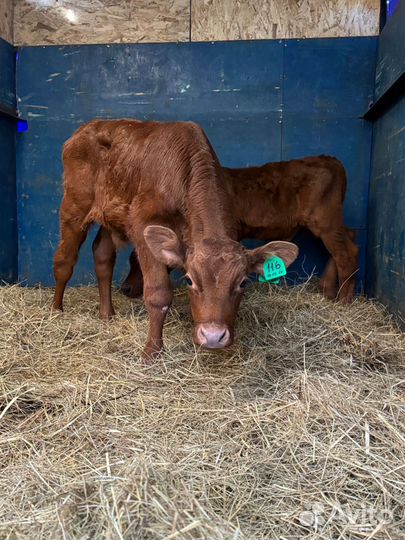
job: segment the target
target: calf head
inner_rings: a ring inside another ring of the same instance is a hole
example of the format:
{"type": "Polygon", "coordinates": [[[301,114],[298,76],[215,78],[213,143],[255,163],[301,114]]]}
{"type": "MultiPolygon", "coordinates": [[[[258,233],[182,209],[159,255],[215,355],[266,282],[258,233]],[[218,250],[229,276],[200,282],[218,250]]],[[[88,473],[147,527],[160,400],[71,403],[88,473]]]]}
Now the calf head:
{"type": "Polygon", "coordinates": [[[163,226],[146,226],[144,234],[148,246],[155,258],[170,267],[183,269],[186,274],[192,313],[195,325],[193,337],[195,343],[206,348],[224,348],[232,344],[234,335],[234,323],[248,274],[252,272],[263,273],[263,265],[268,257],[279,256],[288,267],[298,256],[298,249],[296,245],[286,241],[274,241],[250,251],[231,239],[204,239],[187,248],[181,242],[174,231],[163,226]]]}

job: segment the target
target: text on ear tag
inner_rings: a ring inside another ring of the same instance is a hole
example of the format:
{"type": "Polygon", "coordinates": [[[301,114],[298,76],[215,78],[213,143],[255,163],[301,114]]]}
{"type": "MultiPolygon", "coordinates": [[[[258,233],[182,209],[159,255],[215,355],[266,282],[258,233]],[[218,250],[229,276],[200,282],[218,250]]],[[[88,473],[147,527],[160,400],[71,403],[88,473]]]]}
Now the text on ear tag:
{"type": "Polygon", "coordinates": [[[270,281],[277,280],[281,277],[287,274],[287,272],[284,261],[278,257],[272,257],[267,259],[263,265],[263,272],[265,281],[270,281]]]}

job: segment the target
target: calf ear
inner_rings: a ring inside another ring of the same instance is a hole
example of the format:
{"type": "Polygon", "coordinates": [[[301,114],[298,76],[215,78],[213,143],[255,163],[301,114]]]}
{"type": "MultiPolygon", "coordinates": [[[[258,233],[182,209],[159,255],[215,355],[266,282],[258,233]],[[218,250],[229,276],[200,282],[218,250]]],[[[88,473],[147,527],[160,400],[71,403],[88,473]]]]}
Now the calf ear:
{"type": "Polygon", "coordinates": [[[176,234],[172,229],[163,226],[151,225],[145,228],[144,233],[144,237],[147,244],[154,257],[159,261],[170,267],[177,267],[182,268],[184,264],[184,255],[182,246],[176,234]]]}
{"type": "Polygon", "coordinates": [[[250,272],[256,272],[263,275],[263,263],[269,258],[276,256],[282,259],[287,267],[292,264],[297,257],[299,252],[298,248],[294,243],[283,241],[273,241],[261,247],[249,251],[250,263],[250,272]]]}

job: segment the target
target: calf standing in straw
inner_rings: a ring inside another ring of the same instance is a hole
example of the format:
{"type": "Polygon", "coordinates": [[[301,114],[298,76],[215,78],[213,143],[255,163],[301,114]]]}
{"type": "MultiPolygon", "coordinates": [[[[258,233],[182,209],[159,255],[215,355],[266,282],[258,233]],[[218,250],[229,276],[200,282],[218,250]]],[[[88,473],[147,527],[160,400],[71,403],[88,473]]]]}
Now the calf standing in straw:
{"type": "Polygon", "coordinates": [[[56,286],[53,304],[54,309],[62,309],[64,291],[78,257],[79,249],[85,238],[90,224],[97,223],[103,227],[93,246],[96,273],[100,295],[100,316],[106,320],[114,314],[111,298],[111,282],[117,247],[129,241],[136,246],[144,281],[144,297],[149,319],[149,330],[143,358],[149,359],[161,351],[163,324],[173,296],[167,268],[177,267],[186,271],[192,312],[195,325],[193,337],[196,344],[209,348],[223,348],[233,343],[234,323],[246,277],[252,271],[261,272],[266,258],[276,255],[283,259],[287,267],[298,255],[298,247],[288,242],[272,242],[254,250],[246,250],[237,241],[236,229],[218,160],[201,128],[193,123],[165,123],[130,120],[97,120],[80,127],[65,144],[63,151],[64,173],[64,195],[60,211],[61,241],[54,258],[56,286]]]}

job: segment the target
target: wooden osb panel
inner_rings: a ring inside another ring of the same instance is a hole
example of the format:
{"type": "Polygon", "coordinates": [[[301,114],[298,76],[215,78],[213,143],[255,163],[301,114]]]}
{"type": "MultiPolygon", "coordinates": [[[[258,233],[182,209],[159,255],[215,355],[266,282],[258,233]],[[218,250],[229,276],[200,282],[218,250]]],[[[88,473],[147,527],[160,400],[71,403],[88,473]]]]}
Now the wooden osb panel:
{"type": "Polygon", "coordinates": [[[13,0],[0,0],[0,37],[11,43],[13,42],[13,0]]]}
{"type": "Polygon", "coordinates": [[[274,38],[302,38],[377,35],[379,30],[379,12],[380,0],[192,0],[192,24],[191,29],[192,41],[265,39],[274,38]]]}
{"type": "Polygon", "coordinates": [[[14,36],[16,45],[65,44],[153,42],[184,41],[189,39],[190,0],[23,0],[15,0],[15,13],[14,36]]]}

